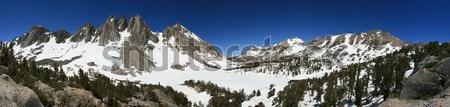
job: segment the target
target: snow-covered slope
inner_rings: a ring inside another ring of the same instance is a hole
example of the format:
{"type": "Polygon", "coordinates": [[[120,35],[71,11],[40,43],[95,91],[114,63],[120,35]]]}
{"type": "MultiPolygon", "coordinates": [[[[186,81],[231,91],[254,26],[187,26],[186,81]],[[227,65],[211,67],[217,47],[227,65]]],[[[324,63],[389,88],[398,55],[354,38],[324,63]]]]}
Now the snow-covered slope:
{"type": "Polygon", "coordinates": [[[296,38],[290,39],[274,45],[266,47],[260,47],[254,46],[243,52],[241,55],[230,58],[228,59],[235,61],[235,66],[231,69],[238,71],[263,72],[276,75],[282,75],[299,76],[299,78],[308,77],[312,75],[319,75],[325,73],[322,71],[332,71],[337,70],[347,65],[354,63],[358,63],[368,61],[376,57],[385,55],[400,49],[405,43],[388,33],[380,30],[371,30],[371,31],[355,34],[344,34],[329,36],[322,38],[319,37],[309,42],[304,42],[300,39],[296,38]]]}

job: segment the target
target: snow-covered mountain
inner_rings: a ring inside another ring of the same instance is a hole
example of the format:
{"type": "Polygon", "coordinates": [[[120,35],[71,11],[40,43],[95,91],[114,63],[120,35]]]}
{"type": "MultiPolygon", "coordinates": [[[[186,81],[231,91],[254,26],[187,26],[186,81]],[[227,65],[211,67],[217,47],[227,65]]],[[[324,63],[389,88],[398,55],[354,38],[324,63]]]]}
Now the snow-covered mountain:
{"type": "Polygon", "coordinates": [[[77,71],[79,68],[91,71],[109,71],[115,74],[122,75],[130,74],[135,76],[134,72],[151,71],[174,70],[196,69],[194,70],[207,69],[219,69],[223,66],[218,63],[222,59],[221,54],[209,45],[206,41],[202,40],[183,26],[178,23],[172,26],[165,28],[163,32],[152,32],[141,16],[133,16],[127,24],[125,17],[117,18],[112,16],[107,19],[105,23],[96,28],[90,24],[86,24],[77,31],[73,36],[65,30],[59,30],[52,32],[42,26],[33,26],[29,32],[20,37],[14,39],[12,42],[16,44],[14,48],[16,56],[27,58],[35,59],[39,65],[52,65],[56,63],[63,66],[67,73],[77,71]]]}
{"type": "Polygon", "coordinates": [[[301,74],[310,74],[315,72],[336,70],[353,63],[358,63],[368,61],[376,57],[385,55],[400,49],[401,47],[406,45],[406,43],[386,32],[379,30],[371,30],[371,31],[355,34],[350,34],[348,33],[330,36],[324,38],[316,37],[313,41],[305,42],[298,38],[289,39],[271,46],[263,47],[254,46],[249,48],[240,55],[229,58],[237,63],[232,69],[236,70],[247,71],[265,72],[265,73],[297,76],[301,74]]]}
{"type": "Polygon", "coordinates": [[[261,96],[254,97],[244,102],[242,106],[252,106],[261,102],[267,106],[271,106],[275,97],[267,94],[273,90],[280,91],[288,85],[288,81],[322,77],[326,73],[340,70],[350,64],[369,61],[379,56],[383,56],[398,50],[407,44],[389,33],[379,30],[373,30],[356,34],[339,34],[322,38],[318,37],[311,41],[304,41],[299,38],[292,38],[270,46],[264,47],[254,46],[249,48],[236,57],[225,58],[206,41],[200,38],[179,23],[167,27],[161,32],[155,32],[151,30],[141,16],[132,16],[129,21],[123,16],[119,18],[112,16],[97,28],[90,24],[86,24],[78,29],[76,33],[72,35],[64,30],[51,31],[42,26],[33,26],[30,31],[12,41],[15,45],[14,50],[16,56],[22,58],[35,59],[39,65],[49,67],[55,64],[61,65],[67,75],[76,75],[78,69],[91,72],[98,72],[113,79],[139,81],[146,83],[159,84],[171,86],[176,90],[186,93],[190,101],[207,103],[212,97],[204,92],[198,92],[188,87],[181,85],[185,80],[191,79],[209,81],[234,90],[244,89],[246,94],[256,90],[263,92],[261,96]]]}

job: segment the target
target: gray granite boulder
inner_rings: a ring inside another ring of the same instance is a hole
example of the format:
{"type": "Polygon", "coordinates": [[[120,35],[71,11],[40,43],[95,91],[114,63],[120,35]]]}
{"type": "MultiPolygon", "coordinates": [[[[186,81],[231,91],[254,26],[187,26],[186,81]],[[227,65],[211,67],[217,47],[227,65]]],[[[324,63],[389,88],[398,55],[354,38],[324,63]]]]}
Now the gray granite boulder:
{"type": "Polygon", "coordinates": [[[437,94],[443,91],[443,88],[441,84],[442,79],[441,79],[439,75],[433,72],[431,72],[425,69],[421,69],[416,73],[411,76],[404,85],[402,91],[401,89],[400,98],[407,99],[411,99],[424,98],[432,96],[437,94]]]}
{"type": "Polygon", "coordinates": [[[29,88],[17,84],[7,75],[4,74],[0,76],[0,106],[9,107],[43,107],[42,103],[41,103],[39,98],[34,91],[29,88]]]}

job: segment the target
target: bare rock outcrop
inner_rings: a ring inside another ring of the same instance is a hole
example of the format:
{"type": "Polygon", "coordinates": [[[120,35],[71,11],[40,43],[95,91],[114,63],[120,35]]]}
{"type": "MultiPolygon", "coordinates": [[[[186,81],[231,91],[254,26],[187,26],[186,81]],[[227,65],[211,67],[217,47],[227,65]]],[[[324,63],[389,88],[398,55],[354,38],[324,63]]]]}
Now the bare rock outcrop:
{"type": "Polygon", "coordinates": [[[70,41],[75,42],[80,42],[84,40],[86,42],[90,42],[94,40],[94,39],[98,36],[94,35],[95,31],[95,29],[93,25],[91,24],[85,24],[84,26],[79,28],[75,34],[71,39],[70,41]]]}
{"type": "Polygon", "coordinates": [[[122,15],[119,20],[118,22],[118,26],[120,31],[125,31],[123,30],[127,29],[128,24],[127,23],[126,17],[123,15],[122,15]]]}
{"type": "Polygon", "coordinates": [[[449,107],[450,105],[450,89],[447,89],[441,93],[427,100],[413,99],[389,99],[378,106],[380,107],[449,107]]]}
{"type": "Polygon", "coordinates": [[[102,103],[100,99],[95,98],[90,92],[82,89],[70,87],[65,87],[61,90],[57,90],[41,82],[38,82],[34,85],[44,94],[48,101],[54,102],[54,106],[59,107],[103,107],[107,106],[103,103],[102,103]]]}
{"type": "Polygon", "coordinates": [[[146,45],[148,40],[150,39],[151,41],[155,43],[159,41],[157,37],[153,35],[152,34],[149,27],[148,26],[141,16],[138,15],[136,16],[131,17],[130,22],[129,20],[129,25],[128,30],[131,34],[130,39],[129,37],[130,43],[131,45],[144,46],[146,45]]]}
{"type": "Polygon", "coordinates": [[[39,98],[34,91],[28,88],[17,84],[7,75],[4,74],[0,76],[0,104],[1,106],[10,107],[43,107],[42,103],[41,103],[39,98]]]}
{"type": "Polygon", "coordinates": [[[165,28],[163,32],[163,38],[162,42],[167,45],[172,46],[180,51],[184,52],[186,54],[195,60],[204,64],[210,67],[216,67],[221,68],[217,65],[211,65],[208,63],[204,63],[209,60],[204,57],[205,56],[216,58],[220,58],[222,57],[220,53],[212,46],[208,43],[198,38],[195,34],[191,32],[186,28],[177,22],[176,24],[170,27],[165,28]]]}
{"type": "Polygon", "coordinates": [[[54,32],[52,32],[52,34],[55,38],[56,39],[56,43],[59,43],[57,44],[61,43],[65,43],[67,38],[70,38],[71,36],[71,34],[65,30],[59,29],[61,30],[57,30],[54,32]]]}
{"type": "Polygon", "coordinates": [[[122,38],[120,38],[118,22],[115,16],[110,16],[106,21],[104,24],[100,25],[95,34],[99,36],[99,44],[100,46],[104,46],[110,42],[111,41],[118,41],[122,38]]]}
{"type": "Polygon", "coordinates": [[[407,81],[404,86],[400,94],[400,98],[407,99],[415,99],[427,97],[435,95],[442,91],[443,91],[443,87],[441,86],[441,82],[442,80],[439,75],[433,72],[431,72],[425,69],[421,69],[423,70],[420,70],[416,73],[411,76],[407,81]]]}
{"type": "Polygon", "coordinates": [[[50,39],[49,32],[50,31],[42,26],[33,26],[30,31],[26,33],[21,37],[19,39],[17,42],[19,43],[22,48],[25,47],[29,46],[37,42],[37,44],[45,43],[49,41],[50,39]]]}

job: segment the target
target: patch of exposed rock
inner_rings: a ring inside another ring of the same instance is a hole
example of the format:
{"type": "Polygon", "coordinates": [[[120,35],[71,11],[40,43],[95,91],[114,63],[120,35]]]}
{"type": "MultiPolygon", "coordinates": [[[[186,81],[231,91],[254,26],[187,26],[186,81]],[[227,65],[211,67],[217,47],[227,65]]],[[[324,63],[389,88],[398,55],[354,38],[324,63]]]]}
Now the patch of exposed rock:
{"type": "Polygon", "coordinates": [[[0,76],[0,104],[1,106],[10,107],[43,107],[42,102],[41,104],[40,100],[34,91],[28,88],[17,84],[7,75],[4,74],[0,76]]]}
{"type": "MultiPolygon", "coordinates": [[[[182,51],[189,56],[195,60],[200,62],[204,62],[207,60],[203,58],[203,54],[210,54],[207,56],[215,58],[222,58],[221,54],[208,43],[202,40],[198,39],[198,37],[183,26],[178,23],[177,23],[171,27],[168,27],[164,29],[163,34],[163,42],[168,45],[172,46],[180,51],[182,51]],[[171,42],[172,40],[175,44],[170,44],[171,42]]],[[[203,64],[208,65],[208,62],[203,64]]],[[[210,66],[214,66],[216,65],[212,65],[210,66]]]]}
{"type": "Polygon", "coordinates": [[[50,31],[42,26],[33,26],[30,31],[25,34],[21,37],[19,39],[17,42],[23,48],[31,45],[35,43],[39,44],[48,42],[50,39],[49,32],[50,31]]]}
{"type": "Polygon", "coordinates": [[[93,34],[95,34],[95,29],[93,25],[91,24],[85,24],[84,26],[79,28],[73,37],[72,37],[70,41],[75,42],[80,42],[84,40],[86,42],[90,42],[94,40],[97,36],[93,34]]]}
{"type": "Polygon", "coordinates": [[[124,31],[127,27],[128,24],[127,23],[126,17],[123,15],[122,15],[119,20],[118,22],[119,26],[118,26],[120,31],[124,31]]]}
{"type": "Polygon", "coordinates": [[[71,34],[65,30],[59,29],[61,30],[57,30],[51,34],[56,38],[56,43],[59,43],[57,44],[61,43],[65,43],[67,38],[70,38],[71,36],[71,34]]]}
{"type": "Polygon", "coordinates": [[[110,42],[111,41],[119,41],[120,39],[119,28],[117,19],[113,16],[110,16],[106,21],[104,24],[100,25],[95,34],[99,36],[99,44],[100,46],[104,46],[110,42]]]}
{"type": "Polygon", "coordinates": [[[441,86],[441,82],[442,80],[439,75],[433,72],[431,72],[426,69],[421,69],[416,73],[411,76],[407,81],[403,87],[403,89],[401,91],[400,98],[407,99],[414,99],[423,98],[435,95],[442,91],[443,91],[443,87],[441,86]]]}
{"type": "Polygon", "coordinates": [[[107,106],[103,103],[102,103],[100,99],[95,98],[90,92],[83,89],[68,87],[64,87],[63,90],[57,90],[43,83],[37,81],[36,86],[41,91],[42,91],[46,98],[48,98],[47,100],[54,103],[54,106],[61,107],[104,107],[107,106]]]}
{"type": "Polygon", "coordinates": [[[171,97],[167,95],[162,92],[163,91],[157,90],[153,90],[153,93],[154,91],[159,100],[162,104],[167,106],[168,107],[178,107],[178,104],[177,106],[174,100],[170,98],[171,97]]]}
{"type": "Polygon", "coordinates": [[[128,30],[129,31],[131,35],[129,39],[130,40],[130,44],[136,46],[144,46],[149,43],[146,42],[150,39],[152,42],[156,43],[159,41],[156,35],[152,35],[152,34],[149,27],[148,26],[141,16],[137,15],[139,16],[134,16],[130,18],[128,30]]]}
{"type": "Polygon", "coordinates": [[[441,93],[427,100],[409,99],[389,99],[378,106],[380,107],[449,107],[450,105],[450,89],[447,89],[441,93]]]}

